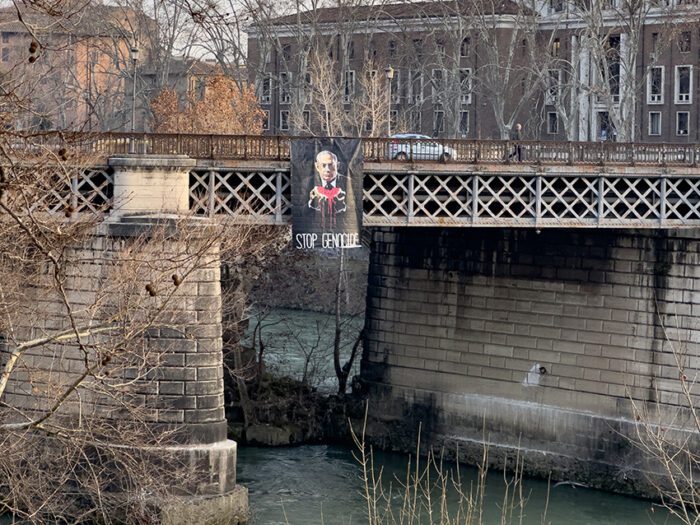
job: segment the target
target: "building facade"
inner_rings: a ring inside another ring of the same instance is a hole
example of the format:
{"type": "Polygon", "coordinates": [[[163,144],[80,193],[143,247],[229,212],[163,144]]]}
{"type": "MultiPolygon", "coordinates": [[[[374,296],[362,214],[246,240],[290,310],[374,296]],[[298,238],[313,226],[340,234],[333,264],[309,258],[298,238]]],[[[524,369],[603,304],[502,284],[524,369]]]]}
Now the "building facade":
{"type": "Polygon", "coordinates": [[[571,2],[555,0],[544,2],[475,2],[457,1],[326,8],[258,22],[249,28],[248,51],[249,74],[255,80],[260,103],[267,116],[267,133],[382,136],[398,132],[413,132],[441,138],[497,139],[509,137],[515,122],[523,123],[523,138],[546,140],[673,142],[696,142],[700,136],[697,87],[700,62],[700,6],[693,1],[627,2],[623,0],[571,2]]]}
{"type": "Polygon", "coordinates": [[[0,9],[0,70],[6,92],[10,92],[23,100],[18,106],[24,109],[20,114],[4,114],[5,125],[17,129],[101,131],[143,129],[144,105],[137,95],[137,108],[130,90],[133,86],[132,80],[138,76],[137,68],[148,62],[150,53],[139,41],[154,23],[125,7],[90,4],[70,16],[68,12],[59,19],[27,8],[21,12],[21,20],[15,7],[0,9]]]}

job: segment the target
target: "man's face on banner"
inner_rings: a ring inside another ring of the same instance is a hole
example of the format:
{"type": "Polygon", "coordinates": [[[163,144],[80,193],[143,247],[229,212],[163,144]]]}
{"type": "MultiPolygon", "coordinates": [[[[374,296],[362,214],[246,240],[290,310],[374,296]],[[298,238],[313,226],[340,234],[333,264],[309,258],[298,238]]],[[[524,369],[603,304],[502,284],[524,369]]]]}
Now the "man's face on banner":
{"type": "Polygon", "coordinates": [[[325,151],[319,153],[316,160],[316,169],[323,182],[331,182],[337,177],[337,160],[331,152],[325,151]]]}

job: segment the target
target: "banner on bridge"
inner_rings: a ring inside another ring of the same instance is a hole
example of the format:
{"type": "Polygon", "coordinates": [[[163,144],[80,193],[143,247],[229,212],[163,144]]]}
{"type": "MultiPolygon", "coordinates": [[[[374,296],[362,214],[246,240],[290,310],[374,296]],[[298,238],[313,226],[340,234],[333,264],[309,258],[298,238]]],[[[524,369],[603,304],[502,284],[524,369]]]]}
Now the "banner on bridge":
{"type": "Polygon", "coordinates": [[[299,249],[344,249],[360,247],[360,233],[362,217],[362,175],[363,155],[360,139],[324,138],[299,138],[291,141],[292,238],[295,247],[299,249]]]}

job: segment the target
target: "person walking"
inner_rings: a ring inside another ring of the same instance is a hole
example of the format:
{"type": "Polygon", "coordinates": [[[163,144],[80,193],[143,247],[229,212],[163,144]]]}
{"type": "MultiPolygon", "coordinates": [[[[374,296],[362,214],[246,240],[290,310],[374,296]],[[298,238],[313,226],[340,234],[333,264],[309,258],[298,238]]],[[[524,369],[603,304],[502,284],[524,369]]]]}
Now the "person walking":
{"type": "Polygon", "coordinates": [[[522,147],[520,142],[522,139],[522,126],[520,123],[516,123],[511,133],[511,139],[514,143],[514,148],[512,152],[508,158],[509,160],[515,156],[518,162],[522,162],[522,147]]]}

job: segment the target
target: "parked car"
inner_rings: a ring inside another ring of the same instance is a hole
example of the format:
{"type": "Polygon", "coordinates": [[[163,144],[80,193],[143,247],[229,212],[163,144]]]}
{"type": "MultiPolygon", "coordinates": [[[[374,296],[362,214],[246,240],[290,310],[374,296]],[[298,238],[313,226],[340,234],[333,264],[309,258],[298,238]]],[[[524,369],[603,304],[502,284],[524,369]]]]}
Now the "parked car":
{"type": "Polygon", "coordinates": [[[431,160],[445,162],[457,159],[455,150],[438,142],[434,139],[426,135],[410,133],[393,134],[390,138],[392,139],[389,145],[389,158],[399,160],[431,160]]]}

